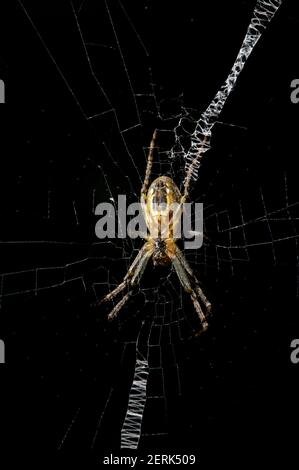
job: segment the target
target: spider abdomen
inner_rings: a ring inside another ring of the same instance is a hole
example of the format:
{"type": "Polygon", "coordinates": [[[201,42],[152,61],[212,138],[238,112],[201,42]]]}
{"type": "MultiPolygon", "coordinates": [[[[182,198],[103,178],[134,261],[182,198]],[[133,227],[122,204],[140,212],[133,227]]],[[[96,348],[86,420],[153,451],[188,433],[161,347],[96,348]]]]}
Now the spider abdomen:
{"type": "Polygon", "coordinates": [[[178,229],[181,217],[181,194],[178,188],[172,179],[166,176],[162,176],[154,180],[150,186],[144,201],[144,209],[146,224],[150,233],[150,237],[156,239],[179,238],[178,229]]]}

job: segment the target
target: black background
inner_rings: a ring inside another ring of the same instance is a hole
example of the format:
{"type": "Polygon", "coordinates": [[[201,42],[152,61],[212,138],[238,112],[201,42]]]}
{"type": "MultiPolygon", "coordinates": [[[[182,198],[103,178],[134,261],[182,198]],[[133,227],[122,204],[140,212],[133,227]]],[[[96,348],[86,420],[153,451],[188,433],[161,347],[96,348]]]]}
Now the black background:
{"type": "MultiPolygon", "coordinates": [[[[185,106],[203,111],[225,78],[238,51],[248,23],[254,2],[240,1],[189,1],[176,5],[169,1],[143,1],[122,3],[147,48],[149,62],[118,2],[108,2],[135,94],[144,94],[150,90],[148,63],[152,66],[155,94],[161,102],[162,120],[158,115],[152,99],[144,96],[138,101],[141,124],[135,131],[123,133],[134,162],[123,145],[113,112],[89,121],[85,118],[65,82],[69,83],[87,115],[104,113],[111,108],[90,73],[69,2],[22,2],[57,65],[55,64],[18,1],[7,39],[9,54],[3,51],[1,65],[6,84],[7,102],[1,109],[2,129],[1,176],[1,240],[60,240],[74,244],[1,244],[1,273],[27,270],[39,266],[63,266],[77,259],[88,258],[76,268],[85,281],[85,290],[80,280],[42,291],[2,297],[1,335],[6,345],[6,364],[0,372],[8,392],[9,425],[8,434],[12,458],[18,456],[25,462],[54,460],[68,463],[81,457],[85,468],[98,468],[104,454],[119,455],[119,435],[134,365],[132,349],[123,356],[122,343],[136,338],[142,320],[150,321],[153,301],[144,309],[144,296],[137,296],[130,306],[130,317],[126,320],[124,311],[119,324],[107,325],[104,314],[93,307],[92,303],[106,292],[107,285],[92,286],[106,275],[101,266],[110,269],[115,283],[126,271],[121,251],[112,246],[108,254],[94,244],[93,188],[99,201],[110,197],[105,180],[115,193],[126,193],[130,201],[136,201],[145,165],[145,152],[154,128],[172,129],[176,120],[164,118],[175,113],[182,94],[185,106]],[[90,444],[97,420],[103,409],[112,384],[114,390],[94,448],[90,444]],[[78,416],[62,447],[58,448],[79,407],[78,416]],[[78,223],[72,205],[74,200],[76,204],[78,223]]],[[[299,336],[298,303],[296,296],[297,263],[295,241],[275,245],[277,262],[274,266],[271,252],[263,245],[251,250],[249,263],[236,263],[234,276],[225,268],[217,269],[215,258],[200,276],[213,303],[214,311],[209,332],[203,337],[186,336],[181,342],[173,336],[180,376],[181,394],[165,365],[166,405],[165,435],[141,438],[139,453],[195,453],[202,468],[212,468],[216,462],[222,465],[282,461],[292,461],[295,453],[298,412],[298,367],[290,362],[290,341],[299,336]]],[[[214,205],[216,209],[231,208],[235,199],[246,200],[248,214],[255,214],[257,193],[261,184],[272,207],[284,207],[283,180],[287,174],[290,201],[298,201],[296,164],[298,109],[290,100],[290,83],[297,75],[298,13],[293,2],[286,1],[252,54],[221,117],[225,123],[235,123],[239,127],[223,126],[216,127],[213,146],[203,165],[193,196],[214,205]]],[[[104,1],[86,0],[78,17],[91,42],[100,43],[102,47],[88,46],[95,73],[108,93],[122,130],[139,122],[104,1]]],[[[144,433],[158,430],[164,410],[153,409],[144,424],[144,433]]],[[[158,286],[166,272],[157,273],[150,267],[143,282],[149,290],[158,286]]],[[[25,275],[19,277],[12,289],[26,290],[33,280],[25,275]]],[[[274,235],[282,238],[294,235],[294,225],[290,222],[274,235]]],[[[185,299],[183,313],[194,323],[192,306],[185,299]]],[[[162,134],[158,145],[167,150],[167,137],[162,134]]],[[[217,233],[210,232],[211,243],[217,242],[217,233]]],[[[178,281],[172,276],[172,284],[178,290],[178,281]]],[[[81,3],[73,1],[75,11],[81,3]]]]}

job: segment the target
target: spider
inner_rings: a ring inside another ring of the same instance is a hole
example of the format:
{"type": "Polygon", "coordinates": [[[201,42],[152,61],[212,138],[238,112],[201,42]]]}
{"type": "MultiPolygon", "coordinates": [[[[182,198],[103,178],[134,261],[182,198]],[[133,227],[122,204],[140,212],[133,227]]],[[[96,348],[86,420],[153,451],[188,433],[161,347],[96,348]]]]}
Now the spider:
{"type": "Polygon", "coordinates": [[[201,322],[201,329],[197,334],[204,332],[208,326],[206,316],[210,313],[211,305],[202,290],[197,279],[183,254],[176,243],[174,235],[175,226],[179,223],[182,212],[182,204],[188,199],[192,168],[188,172],[184,184],[184,190],[183,195],[173,180],[169,177],[164,175],[157,178],[150,184],[155,144],[157,131],[155,130],[150,144],[144,181],[141,191],[141,203],[147,228],[150,235],[145,237],[146,241],[135,258],[122,282],[112,291],[105,296],[99,303],[107,302],[113,299],[124,290],[129,290],[114,307],[108,316],[109,321],[114,319],[133,293],[135,288],[139,285],[148,262],[152,257],[153,265],[173,265],[181,284],[186,292],[190,295],[195,309],[201,322]],[[173,204],[177,204],[178,210],[172,211],[173,204]],[[165,226],[168,231],[165,235],[165,226]]]}

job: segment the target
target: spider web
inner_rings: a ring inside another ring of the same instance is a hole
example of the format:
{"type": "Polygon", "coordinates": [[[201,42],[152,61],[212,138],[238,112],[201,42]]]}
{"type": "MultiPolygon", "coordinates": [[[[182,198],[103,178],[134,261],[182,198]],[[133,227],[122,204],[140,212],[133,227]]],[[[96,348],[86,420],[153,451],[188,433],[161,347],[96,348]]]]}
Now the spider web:
{"type": "MultiPolygon", "coordinates": [[[[260,271],[267,275],[264,286],[272,286],[287,274],[290,295],[295,299],[298,295],[298,233],[299,205],[295,179],[290,165],[282,166],[269,142],[274,119],[267,122],[264,138],[259,126],[247,125],[255,111],[249,105],[248,122],[235,103],[215,128],[211,149],[203,162],[197,185],[193,192],[194,200],[204,203],[205,242],[201,250],[187,250],[185,254],[215,306],[215,312],[211,320],[212,335],[194,342],[199,322],[173,271],[162,271],[157,274],[150,266],[139,292],[113,325],[107,325],[104,312],[89,306],[118,285],[142,245],[130,238],[98,241],[94,235],[94,209],[99,202],[110,200],[116,204],[118,193],[127,194],[128,203],[138,201],[152,130],[157,127],[159,139],[153,170],[153,177],[167,173],[182,186],[185,168],[184,159],[170,159],[169,154],[176,137],[174,130],[179,120],[194,113],[194,109],[205,105],[200,88],[208,84],[204,79],[190,89],[197,90],[195,104],[187,94],[164,85],[150,43],[150,29],[141,34],[141,25],[151,27],[163,13],[146,1],[134,11],[125,3],[84,1],[66,3],[50,27],[37,7],[30,6],[29,2],[19,1],[19,19],[38,59],[52,71],[46,83],[55,82],[54,91],[42,89],[38,93],[35,114],[51,111],[51,102],[57,90],[65,116],[57,116],[58,126],[50,116],[41,126],[51,123],[56,133],[54,146],[50,143],[52,128],[43,131],[49,145],[46,169],[50,174],[46,186],[36,181],[33,195],[28,189],[26,178],[30,181],[29,169],[21,165],[17,183],[12,186],[17,195],[5,210],[10,215],[14,211],[14,226],[28,218],[36,224],[31,228],[23,225],[19,231],[24,237],[12,237],[13,230],[5,230],[1,243],[5,266],[1,273],[0,299],[4,315],[8,320],[7,336],[12,348],[18,344],[15,360],[36,366],[37,342],[31,347],[22,339],[25,319],[10,314],[24,304],[34,312],[33,318],[40,326],[39,311],[43,311],[41,318],[51,332],[41,336],[49,342],[58,335],[58,357],[64,350],[65,357],[61,370],[71,364],[88,390],[79,396],[75,393],[52,437],[60,450],[69,449],[73,452],[76,435],[82,445],[84,433],[87,447],[99,454],[110,448],[132,447],[123,435],[132,389],[136,377],[147,394],[139,412],[140,427],[135,440],[141,449],[164,447],[175,441],[179,426],[184,420],[184,402],[194,366],[191,358],[201,354],[200,372],[205,376],[205,383],[213,372],[213,357],[218,367],[215,376],[221,375],[212,346],[217,330],[221,338],[232,325],[234,314],[239,319],[238,306],[230,301],[237,296],[247,300],[249,290],[257,287],[260,271]],[[67,177],[66,189],[59,177],[59,165],[51,153],[58,150],[60,158],[65,159],[62,174],[67,177]],[[75,334],[75,343],[84,339],[85,357],[76,355],[71,338],[72,329],[75,334]],[[85,401],[95,393],[88,420],[85,401]],[[143,374],[136,376],[138,357],[143,364],[143,374]],[[88,374],[84,373],[86,358],[93,356],[88,374]],[[66,119],[73,114],[77,116],[69,127],[66,119]],[[32,210],[27,206],[37,199],[32,210]],[[224,318],[217,315],[222,307],[224,318]],[[78,157],[73,162],[72,152],[78,157]]],[[[232,51],[224,57],[222,75],[228,70],[253,6],[252,1],[240,8],[232,1],[225,16],[236,9],[243,20],[239,30],[233,20],[232,51]]],[[[19,143],[21,149],[28,144],[33,155],[40,150],[37,135],[26,127],[19,143]]],[[[64,385],[65,392],[56,392],[57,408],[62,411],[72,391],[64,385]]],[[[41,372],[41,380],[56,381],[55,372],[41,372]]],[[[33,158],[31,165],[36,171],[45,169],[33,158]]],[[[189,11],[183,20],[194,22],[194,11],[189,11]]],[[[219,84],[206,86],[212,97],[219,84]]],[[[210,61],[210,80],[218,68],[210,61]]],[[[280,138],[278,149],[291,148],[280,138]]],[[[256,322],[249,323],[248,331],[256,331],[256,322]]],[[[270,310],[268,297],[261,307],[270,310]]],[[[256,102],[262,102],[262,93],[257,92],[256,102]]],[[[203,11],[214,17],[206,5],[203,11]]],[[[246,76],[240,86],[246,89],[246,76]]]]}

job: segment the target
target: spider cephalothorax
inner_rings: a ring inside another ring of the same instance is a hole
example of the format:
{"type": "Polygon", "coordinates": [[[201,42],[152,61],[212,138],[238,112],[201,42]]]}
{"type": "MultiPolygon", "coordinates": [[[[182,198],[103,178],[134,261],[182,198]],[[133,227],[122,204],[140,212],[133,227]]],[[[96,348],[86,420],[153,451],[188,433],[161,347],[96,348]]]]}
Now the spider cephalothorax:
{"type": "Polygon", "coordinates": [[[192,270],[176,242],[179,237],[178,227],[180,223],[182,212],[182,206],[188,196],[190,180],[190,174],[186,177],[183,196],[171,177],[165,176],[158,177],[149,185],[153,159],[153,153],[155,145],[156,131],[154,133],[149,150],[147,165],[144,182],[141,191],[141,203],[146,224],[149,234],[145,236],[146,241],[131,265],[122,283],[103,298],[102,302],[111,300],[127,287],[129,289],[127,293],[116,305],[110,313],[108,319],[114,318],[133,293],[134,288],[139,284],[148,262],[152,257],[153,265],[163,265],[172,264],[185,291],[189,293],[201,321],[203,332],[208,325],[202,306],[207,314],[212,306],[205,296],[192,270]]]}
{"type": "Polygon", "coordinates": [[[170,264],[171,260],[167,254],[167,246],[165,240],[159,239],[155,239],[157,240],[154,240],[155,245],[154,250],[153,257],[152,257],[154,266],[159,265],[165,266],[170,264]]]}

